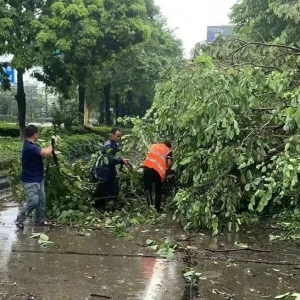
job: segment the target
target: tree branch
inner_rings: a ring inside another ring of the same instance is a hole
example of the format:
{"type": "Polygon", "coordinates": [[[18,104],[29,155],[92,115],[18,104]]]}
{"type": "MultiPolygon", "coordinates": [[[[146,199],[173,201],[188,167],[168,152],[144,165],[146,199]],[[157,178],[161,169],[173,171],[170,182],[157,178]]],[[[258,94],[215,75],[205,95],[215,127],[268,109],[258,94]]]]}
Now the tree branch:
{"type": "Polygon", "coordinates": [[[231,56],[232,56],[244,48],[245,48],[251,45],[254,45],[268,47],[275,47],[284,49],[288,49],[299,53],[300,55],[300,49],[292,46],[281,45],[277,44],[269,44],[258,42],[246,42],[242,40],[238,39],[234,39],[239,41],[242,42],[246,43],[233,51],[228,55],[224,58],[226,59],[231,56]]]}
{"type": "Polygon", "coordinates": [[[245,251],[249,251],[265,253],[270,253],[273,251],[271,250],[258,249],[254,249],[252,248],[249,247],[245,248],[237,249],[233,249],[217,250],[208,248],[204,248],[205,251],[208,251],[214,253],[226,253],[230,252],[245,251]]]}
{"type": "Polygon", "coordinates": [[[258,65],[254,63],[248,62],[244,62],[246,63],[236,64],[232,65],[226,68],[232,68],[237,67],[248,66],[248,65],[261,68],[264,69],[270,69],[279,71],[283,71],[282,70],[276,67],[262,65],[258,65]]]}

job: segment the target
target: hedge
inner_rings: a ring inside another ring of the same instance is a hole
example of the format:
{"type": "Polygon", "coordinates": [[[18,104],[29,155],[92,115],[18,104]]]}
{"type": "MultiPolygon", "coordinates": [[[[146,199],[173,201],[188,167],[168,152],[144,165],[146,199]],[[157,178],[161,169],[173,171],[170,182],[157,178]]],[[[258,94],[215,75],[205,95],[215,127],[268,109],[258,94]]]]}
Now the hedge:
{"type": "MultiPolygon", "coordinates": [[[[72,128],[71,132],[67,132],[64,128],[61,132],[63,134],[78,134],[82,135],[87,134],[99,134],[102,138],[107,138],[110,131],[112,127],[105,126],[93,127],[88,127],[78,126],[72,128]]],[[[17,124],[14,123],[0,122],[0,137],[19,137],[19,130],[17,124]]],[[[50,132],[53,132],[53,127],[42,127],[38,129],[42,132],[46,134],[50,132]]],[[[123,135],[130,133],[130,129],[127,129],[121,128],[123,135]]]]}
{"type": "MultiPolygon", "coordinates": [[[[76,126],[78,127],[73,127],[71,133],[74,134],[97,134],[102,137],[104,138],[108,138],[109,132],[111,131],[112,127],[104,126],[94,127],[90,127],[76,126]]],[[[120,129],[123,135],[129,134],[131,129],[121,128],[120,129]]]]}
{"type": "MultiPolygon", "coordinates": [[[[84,135],[63,135],[60,147],[61,152],[65,155],[70,159],[94,153],[99,149],[99,145],[100,139],[98,135],[94,134],[88,134],[84,135]]],[[[16,138],[6,137],[0,137],[0,170],[6,170],[10,168],[14,162],[18,161],[21,154],[22,144],[20,140],[16,138]]],[[[43,139],[47,139],[44,136],[43,139]]]]}
{"type": "Polygon", "coordinates": [[[17,125],[13,123],[1,122],[0,125],[0,136],[5,137],[19,137],[19,129],[17,125]]]}
{"type": "MultiPolygon", "coordinates": [[[[65,156],[71,159],[94,153],[99,149],[99,142],[102,142],[108,138],[111,127],[103,126],[99,127],[74,127],[71,134],[62,129],[62,140],[60,149],[65,156]]],[[[13,123],[0,122],[0,169],[1,171],[9,169],[12,164],[20,157],[22,145],[22,142],[18,139],[19,135],[19,130],[17,125],[13,123]]],[[[53,127],[40,127],[41,139],[48,140],[53,132],[53,127]]],[[[130,133],[130,129],[121,129],[123,135],[130,133]]]]}

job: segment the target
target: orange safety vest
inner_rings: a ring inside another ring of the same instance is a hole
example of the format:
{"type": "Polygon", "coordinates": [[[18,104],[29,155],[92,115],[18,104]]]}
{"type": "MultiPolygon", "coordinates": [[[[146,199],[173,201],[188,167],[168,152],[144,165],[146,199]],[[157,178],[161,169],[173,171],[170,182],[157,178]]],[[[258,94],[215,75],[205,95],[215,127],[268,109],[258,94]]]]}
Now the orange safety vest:
{"type": "Polygon", "coordinates": [[[161,143],[160,144],[156,144],[152,145],[148,154],[143,164],[144,167],[152,168],[158,172],[163,182],[165,179],[167,167],[166,161],[167,157],[171,150],[165,145],[165,144],[161,143]]]}

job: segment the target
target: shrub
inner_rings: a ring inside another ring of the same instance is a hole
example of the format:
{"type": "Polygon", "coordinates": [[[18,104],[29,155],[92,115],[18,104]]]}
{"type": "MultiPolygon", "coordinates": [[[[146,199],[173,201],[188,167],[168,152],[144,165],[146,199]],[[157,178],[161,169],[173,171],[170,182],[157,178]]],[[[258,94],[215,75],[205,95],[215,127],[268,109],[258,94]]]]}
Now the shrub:
{"type": "MultiPolygon", "coordinates": [[[[60,146],[62,154],[63,154],[69,159],[70,159],[94,153],[100,148],[99,142],[101,141],[97,135],[93,134],[89,134],[87,135],[66,135],[62,136],[61,146],[60,146]]],[[[0,138],[0,170],[6,170],[10,168],[14,162],[18,161],[21,155],[22,143],[19,139],[13,138],[0,138]]],[[[45,140],[50,140],[50,136],[43,136],[42,134],[41,138],[45,140]]]]}
{"type": "Polygon", "coordinates": [[[18,126],[14,123],[2,122],[4,123],[0,123],[0,136],[7,137],[19,137],[19,135],[20,135],[18,126]]]}

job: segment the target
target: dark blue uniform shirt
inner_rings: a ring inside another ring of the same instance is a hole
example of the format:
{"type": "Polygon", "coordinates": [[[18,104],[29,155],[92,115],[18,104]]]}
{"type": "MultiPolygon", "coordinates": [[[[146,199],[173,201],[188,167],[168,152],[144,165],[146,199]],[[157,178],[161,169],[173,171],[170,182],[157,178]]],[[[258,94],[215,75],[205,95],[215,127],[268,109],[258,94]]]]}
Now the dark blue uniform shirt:
{"type": "Polygon", "coordinates": [[[35,144],[31,142],[26,140],[23,145],[22,152],[22,166],[21,181],[27,183],[33,183],[37,182],[38,183],[42,182],[44,174],[43,159],[44,158],[40,155],[41,149],[41,148],[35,144]]]}

